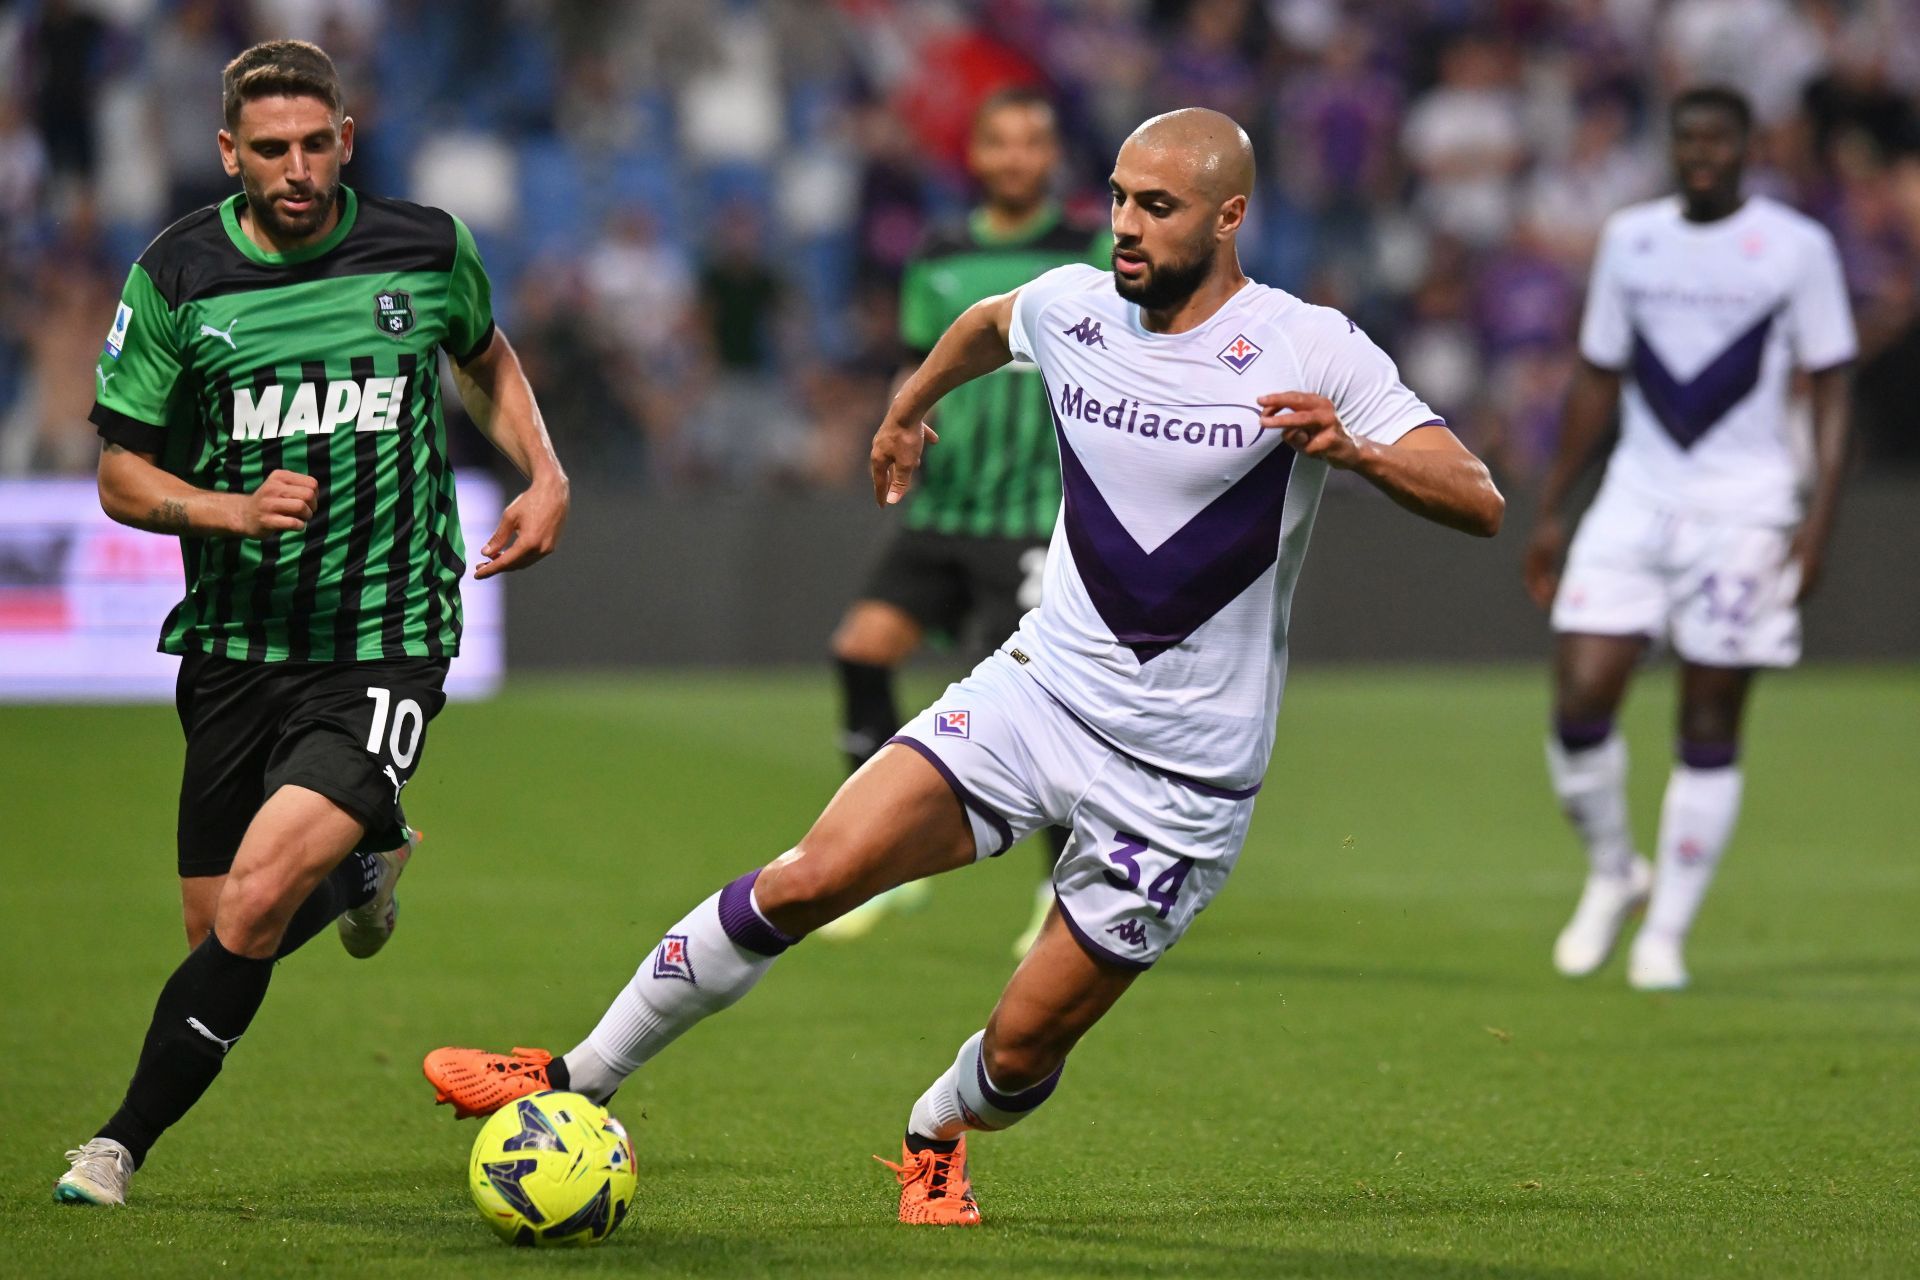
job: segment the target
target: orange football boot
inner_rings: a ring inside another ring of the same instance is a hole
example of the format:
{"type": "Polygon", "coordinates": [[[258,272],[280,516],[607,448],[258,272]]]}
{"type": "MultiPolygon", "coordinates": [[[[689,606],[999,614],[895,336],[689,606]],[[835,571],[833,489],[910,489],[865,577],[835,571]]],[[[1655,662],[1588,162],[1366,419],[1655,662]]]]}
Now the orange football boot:
{"type": "Polygon", "coordinates": [[[452,1103],[457,1119],[486,1116],[521,1097],[551,1089],[547,1069],[553,1055],[538,1048],[516,1047],[510,1056],[459,1047],[442,1047],[427,1054],[423,1062],[423,1073],[436,1090],[436,1103],[452,1103]]]}
{"type": "Polygon", "coordinates": [[[895,1164],[877,1156],[873,1157],[894,1172],[901,1186],[899,1220],[903,1223],[919,1225],[974,1226],[981,1222],[980,1214],[967,1173],[965,1138],[963,1134],[953,1152],[943,1153],[931,1150],[913,1152],[903,1143],[903,1163],[895,1164]]]}

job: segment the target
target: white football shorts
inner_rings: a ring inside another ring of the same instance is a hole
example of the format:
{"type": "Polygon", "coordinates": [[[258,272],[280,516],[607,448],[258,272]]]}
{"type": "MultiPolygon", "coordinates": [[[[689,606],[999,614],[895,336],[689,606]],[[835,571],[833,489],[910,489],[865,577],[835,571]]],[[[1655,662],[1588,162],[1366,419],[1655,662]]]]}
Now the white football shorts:
{"type": "Polygon", "coordinates": [[[1097,960],[1144,970],[1172,946],[1223,885],[1239,856],[1251,821],[1255,789],[1229,791],[1167,773],[1135,760],[1097,736],[1028,674],[1012,650],[994,653],[905,726],[892,740],[918,752],[946,777],[969,817],[980,858],[995,856],[1031,833],[1052,824],[1069,828],[1072,836],[1052,876],[1061,915],[1081,945],[1097,960]]]}
{"type": "Polygon", "coordinates": [[[1801,654],[1801,621],[1796,601],[1800,580],[1799,565],[1788,558],[1793,529],[1770,525],[1743,523],[1723,515],[1681,511],[1648,501],[1633,493],[1603,489],[1575,532],[1553,607],[1550,624],[1557,633],[1640,635],[1669,642],[1680,658],[1694,664],[1723,667],[1791,667],[1801,654]]]}

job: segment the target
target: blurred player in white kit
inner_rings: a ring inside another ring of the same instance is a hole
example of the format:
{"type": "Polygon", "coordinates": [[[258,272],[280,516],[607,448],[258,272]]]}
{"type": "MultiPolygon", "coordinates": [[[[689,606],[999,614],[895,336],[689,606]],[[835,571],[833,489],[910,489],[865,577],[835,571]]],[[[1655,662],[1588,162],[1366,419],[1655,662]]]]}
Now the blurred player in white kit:
{"type": "Polygon", "coordinates": [[[1580,338],[1581,362],[1564,411],[1561,438],[1526,555],[1526,585],[1557,633],[1554,728],[1546,747],[1553,788],[1589,854],[1590,872],[1575,913],[1556,941],[1553,963],[1566,976],[1587,976],[1605,963],[1632,913],[1647,908],[1629,956],[1628,981],[1639,990],[1674,990],[1688,985],[1683,944],[1735,827],[1741,803],[1740,727],[1755,670],[1795,665],[1801,653],[1800,603],[1816,584],[1837,505],[1849,428],[1849,379],[1857,343],[1836,248],[1819,224],[1771,199],[1741,191],[1752,111],[1734,90],[1706,86],[1681,94],[1671,106],[1672,157],[1679,193],[1622,210],[1609,220],[1598,248],[1580,338]],[[1665,793],[1654,865],[1635,852],[1626,805],[1627,752],[1614,719],[1637,661],[1659,640],[1668,641],[1682,664],[1675,764],[1665,793]],[[1604,435],[1618,403],[1622,427],[1600,490],[1568,548],[1561,507],[1604,435]],[[1792,397],[1795,371],[1808,377],[1813,417],[1812,484],[1792,397]]]}

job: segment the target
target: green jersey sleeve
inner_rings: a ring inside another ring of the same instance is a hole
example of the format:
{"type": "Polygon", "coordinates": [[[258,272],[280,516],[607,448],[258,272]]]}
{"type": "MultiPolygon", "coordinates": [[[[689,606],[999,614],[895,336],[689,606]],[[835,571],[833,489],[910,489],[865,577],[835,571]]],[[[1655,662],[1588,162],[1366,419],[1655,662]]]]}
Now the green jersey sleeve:
{"type": "Polygon", "coordinates": [[[447,335],[444,345],[455,362],[464,365],[484,352],[491,343],[495,327],[491,304],[491,285],[472,235],[464,223],[456,217],[454,221],[456,236],[456,251],[450,274],[447,308],[447,335]]]}
{"type": "Polygon", "coordinates": [[[900,335],[905,345],[916,354],[923,355],[931,350],[944,331],[943,300],[931,284],[929,267],[925,261],[917,259],[908,263],[903,274],[899,307],[900,335]]]}
{"type": "Polygon", "coordinates": [[[170,427],[190,414],[190,393],[182,374],[180,339],[172,312],[141,265],[132,267],[96,368],[96,403],[89,417],[106,440],[141,453],[161,453],[170,427]]]}

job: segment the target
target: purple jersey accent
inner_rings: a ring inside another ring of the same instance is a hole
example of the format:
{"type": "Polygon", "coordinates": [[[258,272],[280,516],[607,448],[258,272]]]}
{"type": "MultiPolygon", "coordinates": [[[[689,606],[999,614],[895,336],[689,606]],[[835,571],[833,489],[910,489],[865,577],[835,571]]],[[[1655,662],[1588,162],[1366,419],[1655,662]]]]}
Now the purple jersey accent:
{"type": "Polygon", "coordinates": [[[1056,894],[1056,904],[1061,919],[1085,952],[1097,962],[1122,968],[1143,971],[1151,967],[1153,962],[1123,955],[1111,949],[1086,932],[1073,918],[1063,900],[1056,894]]]}
{"type": "Polygon", "coordinates": [[[1013,844],[1014,838],[1011,828],[1004,817],[973,795],[930,747],[914,738],[897,734],[887,741],[911,748],[929,762],[948,784],[963,807],[980,815],[999,837],[999,846],[989,856],[997,857],[1013,844]]]}
{"type": "Polygon", "coordinates": [[[1729,768],[1738,760],[1738,743],[1698,743],[1681,739],[1677,746],[1678,759],[1688,768],[1704,770],[1729,768]]]}
{"type": "Polygon", "coordinates": [[[760,872],[756,869],[729,883],[720,893],[718,912],[722,928],[733,942],[745,949],[767,957],[778,956],[798,940],[775,927],[761,914],[752,901],[752,888],[760,872]]]}
{"type": "Polygon", "coordinates": [[[1652,415],[1683,450],[1689,450],[1722,418],[1757,387],[1761,375],[1763,355],[1777,312],[1767,314],[1689,381],[1683,383],[1674,376],[1641,334],[1634,333],[1631,366],[1635,382],[1652,415]]]}
{"type": "Polygon", "coordinates": [[[984,1055],[977,1046],[974,1055],[977,1083],[983,1097],[997,1109],[1009,1112],[1027,1112],[1037,1107],[1051,1096],[1058,1084],[1064,1069],[1064,1063],[1043,1080],[1025,1090],[1010,1094],[1004,1093],[995,1088],[984,1069],[984,1055]]]}
{"type": "Polygon", "coordinates": [[[1152,552],[1143,550],[1115,513],[1080,462],[1056,416],[1056,433],[1060,444],[1064,498],[1062,517],[1075,568],[1093,605],[1119,642],[1129,647],[1142,664],[1180,643],[1258,580],[1276,562],[1288,479],[1296,453],[1292,448],[1276,448],[1152,552]]]}

